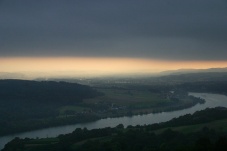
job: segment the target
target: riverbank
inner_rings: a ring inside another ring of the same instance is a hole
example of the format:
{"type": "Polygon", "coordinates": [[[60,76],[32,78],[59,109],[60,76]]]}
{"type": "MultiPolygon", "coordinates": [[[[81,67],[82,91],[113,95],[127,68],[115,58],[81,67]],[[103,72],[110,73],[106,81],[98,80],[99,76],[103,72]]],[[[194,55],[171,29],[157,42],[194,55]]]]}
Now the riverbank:
{"type": "Polygon", "coordinates": [[[144,115],[152,113],[158,113],[171,111],[180,110],[192,107],[199,103],[200,104],[205,103],[205,100],[203,99],[190,96],[186,93],[182,93],[176,92],[174,94],[170,93],[160,94],[154,94],[149,92],[143,91],[132,91],[128,92],[128,90],[116,90],[106,91],[105,89],[105,95],[94,98],[87,100],[80,104],[68,106],[64,106],[59,109],[59,115],[55,117],[42,118],[36,119],[25,119],[21,121],[17,120],[10,122],[14,122],[14,126],[3,127],[0,131],[0,136],[3,136],[23,132],[41,129],[46,128],[53,127],[83,123],[94,122],[101,119],[110,118],[124,117],[125,116],[129,117],[137,115],[144,115]],[[132,101],[128,101],[133,98],[137,100],[132,101]],[[124,102],[117,103],[120,99],[124,102]]]}
{"type": "Polygon", "coordinates": [[[81,124],[70,125],[58,127],[47,128],[45,129],[28,132],[0,137],[0,147],[3,147],[4,145],[5,144],[11,140],[16,137],[25,138],[27,137],[32,138],[37,138],[55,137],[59,135],[60,134],[65,134],[69,133],[73,131],[77,128],[82,128],[86,127],[88,129],[92,129],[110,127],[114,127],[120,124],[122,124],[126,127],[130,125],[134,126],[139,125],[145,125],[163,122],[165,122],[174,118],[187,114],[192,114],[196,112],[207,108],[211,108],[219,106],[227,107],[227,96],[215,94],[199,93],[190,93],[190,95],[192,95],[196,97],[199,97],[206,100],[207,101],[203,104],[198,104],[190,108],[185,109],[176,111],[168,112],[154,113],[143,115],[138,115],[130,117],[110,118],[103,119],[93,122],[81,124]]]}
{"type": "MultiPolygon", "coordinates": [[[[129,126],[124,128],[124,124],[120,124],[115,127],[111,128],[95,129],[89,130],[85,128],[78,128],[71,133],[59,136],[55,138],[34,139],[28,138],[23,139],[17,138],[14,139],[6,145],[3,151],[18,150],[35,150],[39,151],[44,150],[67,150],[65,149],[81,151],[88,150],[101,150],[103,149],[107,150],[116,149],[116,143],[118,149],[123,150],[131,150],[130,148],[138,150],[145,150],[148,148],[155,148],[159,150],[166,150],[166,148],[173,150],[179,149],[186,150],[184,149],[190,150],[201,149],[201,147],[207,147],[207,145],[215,150],[221,147],[225,147],[219,142],[221,139],[223,144],[223,139],[222,138],[226,136],[227,132],[225,125],[227,121],[227,108],[221,107],[211,109],[207,109],[197,112],[192,115],[185,115],[178,118],[175,118],[167,122],[157,124],[140,126],[129,126]],[[209,140],[209,144],[204,144],[204,140],[200,143],[196,140],[203,139],[209,140]],[[138,146],[142,146],[139,149],[138,146]]],[[[227,143],[225,139],[224,143],[227,143]]]]}

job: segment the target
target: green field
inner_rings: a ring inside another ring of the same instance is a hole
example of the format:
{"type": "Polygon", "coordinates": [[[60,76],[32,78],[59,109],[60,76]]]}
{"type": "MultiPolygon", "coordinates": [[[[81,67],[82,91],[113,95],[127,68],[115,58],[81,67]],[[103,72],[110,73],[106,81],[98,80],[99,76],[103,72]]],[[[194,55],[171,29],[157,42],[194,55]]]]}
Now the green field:
{"type": "Polygon", "coordinates": [[[75,105],[61,107],[59,110],[60,115],[63,115],[73,113],[79,113],[93,111],[93,113],[102,112],[109,116],[117,116],[128,115],[128,113],[133,114],[140,114],[165,111],[174,110],[185,108],[195,105],[194,99],[193,101],[190,97],[185,97],[181,99],[172,99],[167,97],[168,92],[159,92],[154,93],[147,90],[126,89],[108,88],[98,88],[97,91],[101,92],[103,95],[94,98],[86,99],[83,100],[83,103],[75,105]],[[115,108],[115,110],[112,109],[115,108]]]}
{"type": "Polygon", "coordinates": [[[212,121],[212,122],[200,124],[192,125],[183,126],[175,127],[169,127],[153,131],[157,134],[159,134],[166,130],[170,128],[175,131],[178,131],[186,134],[189,133],[196,132],[200,130],[205,127],[210,128],[208,129],[212,129],[218,132],[225,133],[227,133],[227,119],[223,119],[223,120],[212,121]]]}
{"type": "Polygon", "coordinates": [[[149,92],[149,91],[130,90],[108,89],[97,89],[101,92],[104,93],[104,96],[97,97],[92,99],[86,99],[85,102],[90,103],[96,103],[102,101],[110,102],[113,103],[121,105],[126,105],[136,103],[150,103],[155,104],[159,102],[165,102],[169,100],[163,99],[165,98],[157,94],[149,92]]]}
{"type": "Polygon", "coordinates": [[[73,111],[74,113],[81,112],[89,110],[89,108],[78,106],[73,105],[69,106],[64,106],[59,109],[60,116],[61,115],[63,115],[67,113],[67,111],[70,112],[68,111],[73,111]]]}

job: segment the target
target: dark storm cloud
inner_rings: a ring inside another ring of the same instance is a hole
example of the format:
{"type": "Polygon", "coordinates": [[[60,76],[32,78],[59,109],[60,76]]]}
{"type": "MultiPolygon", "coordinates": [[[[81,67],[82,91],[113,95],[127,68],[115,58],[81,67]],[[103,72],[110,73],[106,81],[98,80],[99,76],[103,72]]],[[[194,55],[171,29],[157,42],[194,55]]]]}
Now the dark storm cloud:
{"type": "Polygon", "coordinates": [[[227,60],[227,4],[226,0],[192,0],[188,1],[176,0],[88,0],[19,0],[0,0],[0,56],[97,56],[120,57],[144,57],[160,59],[213,60],[227,60]]]}

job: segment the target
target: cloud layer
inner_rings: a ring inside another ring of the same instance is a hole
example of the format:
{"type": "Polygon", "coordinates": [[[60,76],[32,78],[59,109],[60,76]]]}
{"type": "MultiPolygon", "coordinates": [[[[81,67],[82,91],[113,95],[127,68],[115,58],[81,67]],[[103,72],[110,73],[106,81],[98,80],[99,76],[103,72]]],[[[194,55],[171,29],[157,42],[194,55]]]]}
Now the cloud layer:
{"type": "Polygon", "coordinates": [[[227,60],[227,0],[192,0],[188,1],[176,0],[123,0],[94,0],[85,0],[81,1],[69,0],[19,0],[0,0],[0,56],[4,57],[9,56],[56,56],[111,57],[126,57],[147,58],[169,60],[227,60]]]}

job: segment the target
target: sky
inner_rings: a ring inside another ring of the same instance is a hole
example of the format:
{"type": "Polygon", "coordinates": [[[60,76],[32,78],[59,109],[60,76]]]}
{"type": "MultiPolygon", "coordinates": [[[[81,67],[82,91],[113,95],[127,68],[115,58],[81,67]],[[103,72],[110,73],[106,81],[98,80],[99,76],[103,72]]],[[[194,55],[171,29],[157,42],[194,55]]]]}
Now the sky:
{"type": "Polygon", "coordinates": [[[127,72],[155,72],[183,68],[198,68],[227,67],[227,0],[0,0],[0,72],[20,72],[37,71],[41,72],[54,71],[87,71],[116,73],[127,72]]]}

